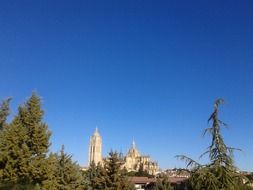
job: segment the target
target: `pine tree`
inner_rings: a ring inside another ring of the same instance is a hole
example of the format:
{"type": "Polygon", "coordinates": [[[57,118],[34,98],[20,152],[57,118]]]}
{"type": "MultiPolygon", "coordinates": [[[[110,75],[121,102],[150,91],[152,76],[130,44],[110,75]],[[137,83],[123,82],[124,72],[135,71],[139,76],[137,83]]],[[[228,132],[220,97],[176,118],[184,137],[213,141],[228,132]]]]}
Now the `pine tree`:
{"type": "Polygon", "coordinates": [[[211,127],[206,129],[203,134],[210,133],[212,139],[211,144],[208,148],[208,150],[201,155],[200,158],[207,154],[209,155],[210,163],[206,165],[202,165],[198,163],[190,158],[181,155],[176,157],[186,161],[187,166],[193,166],[192,175],[189,181],[192,189],[197,190],[203,190],[201,189],[210,190],[237,190],[242,189],[243,185],[242,181],[243,181],[241,176],[237,174],[235,168],[233,160],[233,151],[238,149],[232,148],[227,146],[224,142],[224,140],[221,134],[221,127],[227,125],[219,119],[218,114],[220,104],[224,102],[221,98],[215,101],[214,108],[213,112],[208,120],[210,122],[211,120],[212,124],[211,127]]]}
{"type": "Polygon", "coordinates": [[[48,149],[50,145],[49,139],[50,139],[51,134],[48,130],[48,129],[47,125],[43,122],[43,118],[44,112],[41,108],[41,102],[40,98],[35,94],[37,93],[32,93],[32,95],[29,99],[24,105],[19,107],[19,114],[20,120],[24,127],[28,129],[29,140],[27,143],[29,147],[30,150],[34,156],[45,156],[45,155],[48,151],[48,149]]]}
{"type": "Polygon", "coordinates": [[[9,97],[8,99],[2,102],[2,104],[0,104],[0,130],[2,129],[4,125],[9,114],[9,104],[11,99],[9,97]]]}
{"type": "Polygon", "coordinates": [[[97,179],[96,181],[97,174],[97,170],[96,166],[94,162],[91,162],[91,163],[88,170],[86,171],[85,175],[86,183],[87,181],[88,190],[90,189],[94,189],[94,190],[98,189],[97,186],[97,179]]]}
{"type": "Polygon", "coordinates": [[[7,118],[9,114],[9,105],[10,99],[8,99],[4,101],[0,104],[0,180],[1,179],[3,174],[3,170],[2,170],[4,167],[5,163],[4,156],[4,151],[3,153],[1,149],[2,145],[1,147],[2,142],[1,140],[5,138],[4,137],[3,131],[4,125],[6,125],[6,123],[5,123],[7,118]]]}
{"type": "Polygon", "coordinates": [[[109,154],[109,156],[105,161],[105,167],[104,165],[106,172],[106,186],[105,190],[129,190],[133,189],[133,188],[129,182],[128,180],[126,171],[122,168],[123,162],[122,158],[120,158],[119,154],[116,152],[111,151],[109,154]]]}
{"type": "Polygon", "coordinates": [[[173,188],[170,183],[168,176],[165,174],[158,174],[160,175],[156,176],[156,182],[153,182],[146,185],[145,188],[147,190],[172,190],[173,188]]]}
{"type": "Polygon", "coordinates": [[[47,168],[47,162],[46,157],[50,144],[49,140],[51,135],[50,131],[48,129],[47,125],[43,122],[43,118],[44,112],[41,107],[41,101],[39,97],[38,97],[36,93],[32,93],[32,95],[25,104],[19,107],[18,117],[19,121],[22,126],[26,130],[28,139],[27,138],[26,144],[29,150],[30,154],[30,159],[28,168],[29,174],[32,179],[33,183],[38,184],[42,184],[43,181],[47,179],[48,171],[49,173],[49,168],[47,168]]]}
{"type": "Polygon", "coordinates": [[[10,124],[4,126],[1,132],[0,145],[1,159],[0,178],[1,184],[6,184],[11,187],[18,186],[18,185],[23,186],[26,184],[31,182],[31,178],[29,172],[29,163],[31,156],[29,149],[26,142],[28,141],[27,130],[23,128],[17,115],[10,124]]]}
{"type": "Polygon", "coordinates": [[[106,186],[106,174],[105,170],[101,164],[99,162],[97,166],[96,166],[94,162],[92,162],[89,167],[89,168],[86,172],[85,178],[87,185],[87,189],[90,190],[104,190],[106,186]]]}
{"type": "Polygon", "coordinates": [[[58,190],[57,172],[58,165],[57,154],[53,153],[50,153],[47,159],[47,164],[46,166],[50,169],[48,173],[47,174],[47,179],[44,180],[42,184],[42,190],[58,190]]]}
{"type": "MultiPolygon", "coordinates": [[[[25,186],[28,184],[34,185],[37,187],[41,186],[44,180],[48,179],[48,173],[51,169],[47,167],[47,154],[50,143],[49,144],[50,133],[47,128],[46,124],[43,121],[43,116],[44,112],[41,108],[41,104],[40,99],[34,92],[32,95],[24,105],[19,106],[17,115],[13,119],[8,125],[4,125],[1,131],[0,146],[0,150],[1,154],[0,159],[1,164],[0,169],[0,179],[1,183],[9,183],[18,186],[25,186]]],[[[8,111],[5,105],[4,114],[0,114],[5,116],[8,111]]],[[[5,122],[5,119],[0,120],[5,122]]]]}
{"type": "Polygon", "coordinates": [[[97,166],[96,167],[96,176],[95,181],[96,179],[96,186],[94,186],[98,189],[105,189],[106,185],[106,180],[107,174],[105,169],[100,162],[99,162],[97,166]]]}
{"type": "Polygon", "coordinates": [[[144,167],[143,163],[140,163],[138,170],[135,174],[134,176],[149,177],[153,177],[153,176],[149,174],[147,170],[144,169],[144,167]]]}
{"type": "Polygon", "coordinates": [[[171,186],[167,175],[165,174],[160,174],[162,175],[158,176],[156,180],[157,180],[155,184],[155,186],[153,190],[172,190],[172,186],[171,186]]]}
{"type": "Polygon", "coordinates": [[[83,183],[83,179],[80,168],[76,163],[72,161],[72,156],[65,153],[64,150],[64,146],[62,146],[60,153],[55,155],[56,161],[56,166],[55,170],[54,177],[56,181],[56,189],[65,190],[71,190],[73,189],[78,190],[82,190],[84,187],[83,183]]]}

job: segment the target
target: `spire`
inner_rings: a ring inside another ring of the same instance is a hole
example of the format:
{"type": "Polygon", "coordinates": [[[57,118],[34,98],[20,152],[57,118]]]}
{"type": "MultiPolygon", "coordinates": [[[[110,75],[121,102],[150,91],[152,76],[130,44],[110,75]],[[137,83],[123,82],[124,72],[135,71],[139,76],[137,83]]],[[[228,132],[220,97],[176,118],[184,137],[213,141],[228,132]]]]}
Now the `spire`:
{"type": "Polygon", "coordinates": [[[140,154],[136,147],[135,140],[133,139],[131,148],[130,148],[128,152],[128,156],[132,157],[136,157],[140,156],[140,154]]]}
{"type": "Polygon", "coordinates": [[[132,143],[132,148],[135,149],[136,147],[134,137],[132,143]]]}
{"type": "Polygon", "coordinates": [[[100,136],[99,132],[98,131],[98,127],[96,127],[94,132],[93,135],[94,136],[100,136]]]}

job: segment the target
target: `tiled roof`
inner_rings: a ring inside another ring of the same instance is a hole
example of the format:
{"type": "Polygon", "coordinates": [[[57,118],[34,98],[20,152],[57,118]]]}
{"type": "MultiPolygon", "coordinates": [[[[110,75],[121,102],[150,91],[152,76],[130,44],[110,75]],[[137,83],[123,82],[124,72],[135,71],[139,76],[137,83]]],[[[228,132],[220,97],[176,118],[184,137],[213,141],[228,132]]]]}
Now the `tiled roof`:
{"type": "Polygon", "coordinates": [[[155,178],[141,177],[130,177],[129,180],[131,183],[136,184],[147,184],[153,182],[157,181],[156,180],[155,178]]]}
{"type": "MultiPolygon", "coordinates": [[[[147,184],[149,183],[156,182],[156,179],[155,178],[141,177],[130,177],[129,180],[131,183],[136,184],[147,184]]],[[[183,177],[172,177],[168,178],[169,182],[173,184],[177,184],[187,181],[187,178],[183,177]]]]}

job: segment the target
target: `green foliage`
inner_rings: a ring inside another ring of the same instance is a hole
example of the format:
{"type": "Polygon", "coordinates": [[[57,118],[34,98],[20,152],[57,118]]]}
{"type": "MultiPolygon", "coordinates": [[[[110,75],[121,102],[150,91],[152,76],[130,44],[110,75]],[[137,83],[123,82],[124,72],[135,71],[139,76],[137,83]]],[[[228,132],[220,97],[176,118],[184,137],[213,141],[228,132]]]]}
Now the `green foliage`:
{"type": "Polygon", "coordinates": [[[1,160],[0,177],[1,181],[5,183],[11,183],[13,184],[20,183],[20,181],[30,181],[29,168],[30,161],[31,155],[29,151],[29,149],[26,143],[28,139],[27,130],[23,128],[17,117],[7,126],[4,126],[4,127],[0,135],[1,135],[0,144],[0,150],[1,154],[0,159],[1,160]]]}
{"type": "Polygon", "coordinates": [[[22,124],[27,130],[29,138],[27,144],[33,156],[40,156],[38,157],[44,156],[48,151],[50,144],[49,140],[51,135],[46,124],[42,121],[43,119],[44,112],[41,108],[41,102],[39,97],[34,93],[33,93],[29,100],[22,106],[19,107],[19,117],[20,121],[22,124]]]}
{"type": "MultiPolygon", "coordinates": [[[[25,183],[41,185],[44,180],[47,179],[47,174],[50,169],[46,165],[46,156],[48,149],[50,145],[49,140],[51,134],[48,130],[46,124],[42,122],[44,113],[41,108],[41,104],[40,99],[34,92],[32,95],[24,105],[19,106],[18,113],[9,124],[4,125],[1,132],[0,147],[1,156],[0,157],[0,179],[2,183],[21,184],[25,183]]],[[[3,106],[5,114],[0,114],[6,116],[8,111],[8,102],[7,100],[3,106]]],[[[5,122],[5,119],[0,120],[5,122]]]]}
{"type": "Polygon", "coordinates": [[[168,176],[164,174],[160,174],[162,175],[157,176],[156,182],[154,183],[148,184],[146,188],[148,190],[173,190],[173,188],[170,184],[170,182],[168,176]]]}
{"type": "Polygon", "coordinates": [[[5,124],[7,117],[9,114],[9,103],[11,99],[9,98],[5,100],[5,102],[4,100],[0,106],[0,130],[2,129],[4,124],[5,124]]]}
{"type": "Polygon", "coordinates": [[[127,174],[125,170],[121,168],[124,163],[122,158],[120,158],[120,155],[116,152],[111,151],[109,154],[109,156],[105,161],[105,166],[104,166],[106,173],[106,186],[105,190],[128,190],[132,189],[132,187],[128,181],[127,174]]]}
{"type": "Polygon", "coordinates": [[[154,177],[154,176],[148,173],[147,170],[145,170],[142,163],[141,163],[138,169],[138,171],[133,171],[127,172],[127,175],[131,177],[135,177],[133,176],[140,177],[150,177],[148,178],[154,177]]]}
{"type": "Polygon", "coordinates": [[[59,154],[48,154],[48,150],[50,145],[49,141],[51,134],[47,126],[43,121],[44,112],[41,107],[41,101],[36,93],[32,93],[32,96],[22,105],[18,107],[18,112],[10,122],[11,123],[6,123],[6,119],[9,114],[9,105],[10,99],[5,100],[0,106],[0,189],[11,190],[49,190],[60,190],[84,189],[83,181],[83,177],[81,173],[80,168],[74,161],[73,163],[71,156],[66,154],[63,148],[59,154]]]}
{"type": "Polygon", "coordinates": [[[98,164],[97,166],[93,163],[92,162],[86,174],[86,181],[88,188],[88,190],[132,190],[134,189],[132,185],[130,183],[128,179],[127,172],[123,167],[123,161],[119,154],[116,152],[111,151],[109,154],[109,157],[105,160],[104,165],[98,164]]]}
{"type": "Polygon", "coordinates": [[[154,176],[149,174],[147,170],[144,169],[143,163],[141,163],[139,167],[137,172],[135,172],[134,176],[147,177],[154,177],[154,176]]]}
{"type": "Polygon", "coordinates": [[[222,99],[217,99],[214,105],[214,111],[211,115],[207,122],[212,121],[212,126],[204,131],[204,134],[208,133],[207,132],[211,134],[212,140],[211,144],[208,148],[208,149],[209,150],[200,156],[207,154],[208,154],[210,160],[213,165],[224,166],[228,169],[234,169],[233,160],[233,150],[235,150],[235,148],[233,148],[227,147],[224,141],[220,131],[221,131],[221,126],[226,126],[224,127],[228,126],[218,118],[218,106],[224,102],[222,99]]]}
{"type": "Polygon", "coordinates": [[[6,119],[9,113],[9,105],[10,99],[5,100],[0,106],[0,184],[0,189],[25,190],[40,190],[59,190],[84,189],[83,182],[83,178],[81,174],[80,168],[77,164],[73,162],[71,156],[65,154],[63,148],[59,154],[47,154],[51,142],[49,142],[51,134],[47,126],[43,121],[44,112],[41,107],[41,100],[34,92],[32,95],[23,105],[19,106],[17,115],[15,115],[11,122],[7,124],[6,119]]]}
{"type": "Polygon", "coordinates": [[[79,190],[83,189],[83,179],[80,168],[76,163],[72,161],[72,156],[65,153],[64,151],[64,147],[63,146],[59,154],[57,154],[51,155],[55,167],[51,169],[55,170],[54,171],[52,179],[45,185],[43,186],[51,186],[51,189],[70,190],[74,189],[79,190]]]}
{"type": "Polygon", "coordinates": [[[105,169],[104,169],[100,163],[96,166],[94,162],[92,162],[87,172],[86,173],[86,182],[88,190],[100,190],[105,189],[106,185],[106,177],[107,177],[105,169]]]}
{"type": "Polygon", "coordinates": [[[172,190],[172,187],[171,186],[167,175],[162,175],[158,177],[157,180],[155,187],[156,187],[155,190],[172,190]]]}
{"type": "Polygon", "coordinates": [[[36,185],[32,184],[28,182],[22,181],[24,182],[20,182],[15,184],[10,183],[2,184],[0,186],[0,190],[39,190],[40,188],[36,185]]]}
{"type": "Polygon", "coordinates": [[[212,122],[212,126],[204,131],[204,134],[210,133],[212,139],[211,144],[206,152],[201,155],[200,158],[205,155],[208,154],[210,161],[210,163],[206,165],[202,165],[189,158],[185,156],[177,156],[181,159],[186,161],[187,166],[193,167],[191,179],[190,177],[189,181],[192,189],[195,190],[237,190],[242,189],[246,187],[243,183],[242,177],[236,173],[234,164],[233,163],[233,151],[238,149],[232,148],[227,146],[224,142],[223,138],[221,134],[221,126],[228,126],[218,118],[218,109],[220,105],[224,102],[221,98],[215,101],[214,107],[214,111],[208,120],[212,122]]]}

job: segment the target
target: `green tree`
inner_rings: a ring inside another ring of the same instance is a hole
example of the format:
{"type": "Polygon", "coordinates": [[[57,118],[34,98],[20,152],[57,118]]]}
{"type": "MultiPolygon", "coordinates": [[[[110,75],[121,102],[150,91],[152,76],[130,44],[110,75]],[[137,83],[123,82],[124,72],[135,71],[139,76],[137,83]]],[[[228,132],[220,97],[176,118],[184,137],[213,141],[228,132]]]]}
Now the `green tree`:
{"type": "Polygon", "coordinates": [[[192,174],[189,180],[192,189],[197,190],[238,190],[243,186],[241,176],[236,173],[235,167],[233,161],[233,151],[238,149],[232,148],[227,146],[224,142],[224,140],[221,134],[221,126],[228,126],[220,120],[218,116],[219,107],[223,102],[222,98],[215,101],[214,110],[210,117],[207,121],[212,122],[211,127],[206,129],[203,134],[210,133],[211,137],[211,144],[208,148],[208,150],[201,155],[200,158],[207,154],[209,155],[210,163],[206,165],[202,165],[198,163],[190,158],[182,155],[176,157],[186,161],[187,166],[192,166],[192,174]]]}
{"type": "Polygon", "coordinates": [[[127,173],[122,167],[124,163],[123,160],[117,152],[110,151],[109,156],[105,161],[105,165],[104,167],[106,172],[106,176],[105,181],[106,179],[106,185],[105,190],[132,190],[133,188],[131,184],[129,182],[127,175],[127,173]]]}
{"type": "Polygon", "coordinates": [[[87,183],[87,189],[90,190],[100,190],[105,189],[106,185],[106,174],[105,170],[101,164],[100,163],[96,166],[94,162],[92,162],[87,171],[86,174],[85,178],[87,183]]]}
{"type": "MultiPolygon", "coordinates": [[[[8,100],[5,100],[0,104],[0,148],[3,147],[1,145],[2,141],[1,140],[2,139],[4,138],[4,134],[3,131],[4,125],[6,125],[6,123],[5,123],[7,118],[9,114],[9,105],[10,99],[6,99],[8,100]]],[[[2,175],[3,175],[3,170],[1,169],[3,169],[5,165],[5,161],[4,158],[3,153],[0,149],[0,180],[2,175]]]]}
{"type": "Polygon", "coordinates": [[[156,177],[156,182],[148,184],[146,187],[147,190],[171,190],[173,189],[170,183],[168,176],[165,174],[161,174],[156,177]]]}
{"type": "Polygon", "coordinates": [[[55,155],[56,162],[55,165],[54,179],[51,180],[55,180],[56,189],[65,190],[71,190],[73,189],[78,190],[82,190],[84,187],[83,183],[83,179],[80,168],[76,163],[72,161],[72,156],[65,153],[64,150],[64,146],[62,146],[60,153],[55,155]]]}
{"type": "Polygon", "coordinates": [[[47,174],[47,179],[44,180],[42,184],[42,189],[45,190],[49,190],[47,189],[54,190],[58,190],[57,171],[58,165],[57,154],[53,153],[50,153],[47,159],[47,164],[46,166],[50,169],[48,173],[47,174]]]}
{"type": "Polygon", "coordinates": [[[140,177],[154,177],[153,175],[149,174],[147,170],[143,168],[145,167],[144,166],[143,163],[140,163],[140,164],[137,171],[133,171],[127,172],[127,175],[133,177],[133,176],[140,177]]]}
{"type": "Polygon", "coordinates": [[[11,99],[9,98],[5,100],[0,104],[0,130],[2,129],[5,123],[10,111],[9,108],[9,104],[11,99]]]}
{"type": "Polygon", "coordinates": [[[168,176],[164,175],[161,176],[157,178],[156,186],[155,190],[172,190],[172,188],[169,181],[168,176]]]}
{"type": "Polygon", "coordinates": [[[9,125],[5,125],[1,132],[0,145],[1,159],[0,157],[1,162],[0,175],[0,180],[2,184],[14,184],[12,185],[18,184],[31,183],[31,178],[29,172],[29,163],[31,156],[29,149],[26,143],[28,139],[27,132],[25,128],[23,128],[16,116],[13,121],[9,125]]]}
{"type": "Polygon", "coordinates": [[[153,177],[153,175],[150,175],[146,169],[144,169],[144,167],[143,163],[140,163],[140,165],[137,172],[136,171],[135,176],[148,177],[153,177]]]}
{"type": "Polygon", "coordinates": [[[1,121],[2,129],[0,133],[0,178],[1,184],[12,184],[15,188],[19,185],[22,190],[22,186],[31,186],[35,185],[36,188],[42,185],[43,181],[48,178],[48,173],[50,170],[47,165],[47,153],[50,145],[49,140],[51,134],[47,128],[47,125],[43,121],[43,116],[44,112],[41,108],[41,102],[39,97],[34,92],[31,97],[26,102],[24,105],[19,106],[17,115],[12,120],[9,124],[4,124],[9,111],[8,107],[9,99],[1,105],[1,121]]]}
{"type": "Polygon", "coordinates": [[[47,125],[43,122],[43,118],[44,112],[41,107],[41,101],[39,97],[38,97],[36,93],[32,93],[32,95],[25,104],[19,107],[18,117],[21,125],[26,129],[28,140],[27,138],[26,144],[29,150],[30,154],[29,170],[29,174],[31,177],[34,183],[42,184],[43,181],[47,179],[47,173],[49,172],[47,166],[47,162],[46,158],[49,148],[50,144],[49,140],[51,135],[51,133],[48,129],[47,125]]]}

